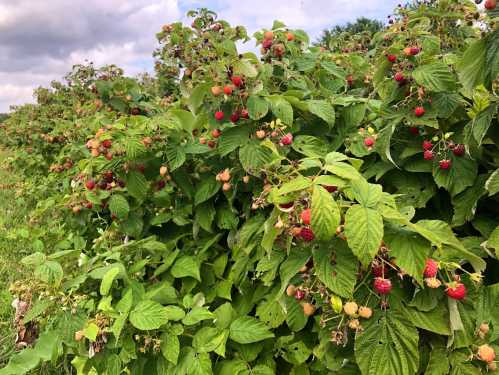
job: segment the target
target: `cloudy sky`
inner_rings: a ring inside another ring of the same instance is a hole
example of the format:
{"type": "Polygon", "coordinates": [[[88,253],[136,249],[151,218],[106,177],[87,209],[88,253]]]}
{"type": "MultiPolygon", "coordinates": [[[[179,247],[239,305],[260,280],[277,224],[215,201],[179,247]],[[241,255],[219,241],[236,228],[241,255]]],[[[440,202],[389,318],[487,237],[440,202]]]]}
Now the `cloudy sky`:
{"type": "Polygon", "coordinates": [[[155,34],[163,24],[178,20],[186,21],[185,14],[188,10],[200,7],[207,7],[217,12],[221,18],[233,24],[245,25],[251,34],[262,27],[270,27],[275,19],[285,22],[289,27],[305,29],[314,40],[324,28],[354,20],[361,16],[384,20],[400,0],[0,0],[0,112],[7,112],[10,105],[20,104],[32,101],[32,90],[41,85],[47,85],[52,79],[60,79],[74,64],[92,61],[97,65],[112,63],[124,68],[126,73],[132,75],[152,69],[151,54],[156,45],[155,34]]]}

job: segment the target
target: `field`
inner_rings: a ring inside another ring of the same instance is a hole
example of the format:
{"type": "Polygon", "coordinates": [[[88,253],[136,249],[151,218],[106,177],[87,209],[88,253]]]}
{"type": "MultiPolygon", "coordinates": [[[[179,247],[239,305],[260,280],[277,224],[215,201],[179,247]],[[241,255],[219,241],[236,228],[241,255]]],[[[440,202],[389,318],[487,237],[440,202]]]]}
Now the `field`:
{"type": "Polygon", "coordinates": [[[259,374],[466,375],[498,373],[499,327],[499,11],[494,0],[478,5],[465,0],[416,1],[396,9],[386,25],[366,20],[333,29],[314,44],[303,30],[291,29],[279,21],[249,37],[244,26],[233,26],[205,8],[190,12],[190,27],[176,21],[159,29],[154,76],[127,77],[118,66],[76,65],[63,81],[35,91],[36,103],[15,107],[0,127],[0,375],[35,374],[118,375],[122,374],[227,375],[259,374]],[[261,52],[237,52],[238,43],[252,39],[261,52]]]}

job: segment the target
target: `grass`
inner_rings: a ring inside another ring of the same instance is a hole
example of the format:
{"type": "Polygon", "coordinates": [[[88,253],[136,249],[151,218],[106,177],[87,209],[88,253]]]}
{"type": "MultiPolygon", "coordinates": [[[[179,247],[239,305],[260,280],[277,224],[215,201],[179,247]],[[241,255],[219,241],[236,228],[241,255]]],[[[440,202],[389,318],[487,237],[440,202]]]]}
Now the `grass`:
{"type": "Polygon", "coordinates": [[[20,231],[26,233],[26,225],[29,209],[27,202],[19,193],[22,186],[22,179],[15,173],[9,170],[7,160],[11,156],[10,152],[4,149],[0,149],[0,369],[14,349],[15,334],[12,324],[12,320],[14,311],[11,306],[12,298],[9,292],[9,285],[16,279],[21,278],[19,263],[20,259],[26,255],[26,243],[29,238],[19,239],[18,234],[20,231]]]}

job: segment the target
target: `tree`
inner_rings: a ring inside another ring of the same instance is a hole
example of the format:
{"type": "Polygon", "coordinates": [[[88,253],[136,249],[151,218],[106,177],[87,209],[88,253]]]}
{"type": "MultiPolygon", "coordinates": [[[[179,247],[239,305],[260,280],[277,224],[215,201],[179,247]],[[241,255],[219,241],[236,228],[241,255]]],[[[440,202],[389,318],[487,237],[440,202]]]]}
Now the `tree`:
{"type": "Polygon", "coordinates": [[[337,25],[330,29],[323,30],[321,35],[315,44],[321,46],[328,48],[331,48],[331,44],[334,44],[334,41],[339,38],[346,35],[361,34],[367,34],[371,35],[382,30],[383,28],[383,23],[378,20],[369,19],[364,17],[360,17],[353,23],[349,22],[344,25],[337,25]]]}

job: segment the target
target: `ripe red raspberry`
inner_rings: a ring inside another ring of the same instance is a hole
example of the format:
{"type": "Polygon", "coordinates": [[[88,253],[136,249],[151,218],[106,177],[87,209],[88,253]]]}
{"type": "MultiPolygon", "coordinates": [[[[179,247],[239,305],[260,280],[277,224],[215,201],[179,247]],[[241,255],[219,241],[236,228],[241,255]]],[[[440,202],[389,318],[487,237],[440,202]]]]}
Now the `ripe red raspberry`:
{"type": "Polygon", "coordinates": [[[414,56],[418,54],[419,54],[420,50],[420,48],[416,47],[411,47],[410,50],[410,54],[414,56]]]}
{"type": "Polygon", "coordinates": [[[112,141],[108,139],[107,139],[103,141],[102,144],[103,147],[108,149],[112,147],[112,141]]]}
{"type": "Polygon", "coordinates": [[[450,159],[444,159],[439,162],[439,165],[440,169],[444,170],[448,170],[451,166],[451,162],[452,163],[450,159]]]}
{"type": "Polygon", "coordinates": [[[218,112],[215,112],[215,119],[218,121],[222,121],[224,118],[224,112],[220,111],[216,111],[218,112]]]}
{"type": "Polygon", "coordinates": [[[226,95],[231,95],[233,91],[232,87],[230,86],[224,86],[223,90],[226,95]]]}
{"type": "Polygon", "coordinates": [[[465,285],[459,282],[453,282],[447,285],[446,294],[451,298],[457,300],[461,300],[465,298],[466,296],[466,289],[465,285]]]}
{"type": "Polygon", "coordinates": [[[269,49],[272,45],[272,39],[265,39],[262,43],[262,47],[266,49],[269,49]]]}
{"type": "Polygon", "coordinates": [[[249,113],[247,109],[243,109],[241,112],[241,117],[245,119],[248,119],[249,117],[249,113]]]}
{"type": "Polygon", "coordinates": [[[392,63],[396,62],[397,58],[395,55],[391,54],[387,55],[387,57],[388,61],[392,63]]]}
{"type": "Polygon", "coordinates": [[[305,292],[303,290],[299,289],[297,289],[294,295],[295,299],[298,300],[302,300],[305,296],[305,292]]]}
{"type": "Polygon", "coordinates": [[[454,155],[459,156],[463,156],[465,153],[465,146],[463,144],[459,144],[454,146],[453,151],[454,155]]]}
{"type": "Polygon", "coordinates": [[[281,142],[282,145],[291,145],[293,141],[293,135],[291,133],[287,133],[286,135],[282,137],[280,142],[281,142]]]}
{"type": "Polygon", "coordinates": [[[230,121],[234,123],[238,122],[240,118],[240,116],[239,112],[234,112],[230,117],[230,121]]]}
{"type": "Polygon", "coordinates": [[[300,217],[301,215],[301,219],[304,225],[310,225],[311,221],[311,210],[312,209],[308,208],[303,211],[302,210],[300,217]]]}
{"type": "Polygon", "coordinates": [[[232,83],[237,87],[239,88],[240,87],[243,85],[243,81],[241,77],[239,76],[233,76],[231,79],[232,83]]]}
{"type": "Polygon", "coordinates": [[[374,281],[373,286],[377,293],[384,295],[389,294],[392,288],[391,280],[380,277],[378,277],[374,279],[374,281]]]}
{"type": "Polygon", "coordinates": [[[312,229],[304,227],[302,228],[301,229],[300,234],[299,234],[301,238],[307,242],[314,240],[315,236],[312,230],[312,229]]]}
{"type": "Polygon", "coordinates": [[[364,145],[367,147],[371,147],[373,146],[375,142],[374,138],[370,137],[369,137],[365,139],[364,140],[364,145]]]}
{"type": "Polygon", "coordinates": [[[433,152],[429,150],[425,151],[424,150],[423,156],[425,160],[432,160],[433,158],[433,152]]]}
{"type": "Polygon", "coordinates": [[[425,113],[425,109],[421,106],[419,106],[414,109],[414,113],[416,117],[422,117],[425,113]]]}
{"type": "Polygon", "coordinates": [[[438,264],[435,260],[431,259],[427,259],[424,271],[424,277],[427,278],[433,278],[437,275],[438,269],[438,264]]]}
{"type": "Polygon", "coordinates": [[[432,142],[428,140],[424,140],[422,146],[423,150],[431,150],[433,146],[432,142]]]}
{"type": "Polygon", "coordinates": [[[213,140],[209,140],[207,143],[208,147],[213,149],[214,148],[216,147],[216,142],[213,140]]]}
{"type": "Polygon", "coordinates": [[[86,206],[87,209],[92,209],[93,207],[93,206],[92,202],[87,202],[85,206],[86,206]]]}
{"type": "Polygon", "coordinates": [[[402,72],[399,72],[395,73],[394,77],[395,81],[400,82],[404,81],[405,78],[402,72]]]}
{"type": "Polygon", "coordinates": [[[92,180],[88,180],[85,185],[88,190],[92,190],[94,189],[96,185],[94,181],[92,180]]]}
{"type": "Polygon", "coordinates": [[[496,8],[497,4],[497,0],[486,0],[486,1],[484,5],[485,9],[490,10],[494,10],[496,8]]]}
{"type": "Polygon", "coordinates": [[[326,189],[328,192],[332,193],[336,191],[337,191],[337,186],[329,185],[322,185],[322,187],[326,189]]]}

